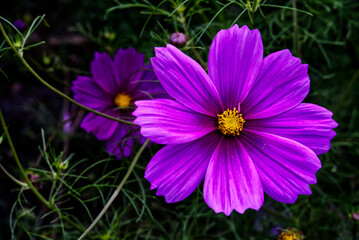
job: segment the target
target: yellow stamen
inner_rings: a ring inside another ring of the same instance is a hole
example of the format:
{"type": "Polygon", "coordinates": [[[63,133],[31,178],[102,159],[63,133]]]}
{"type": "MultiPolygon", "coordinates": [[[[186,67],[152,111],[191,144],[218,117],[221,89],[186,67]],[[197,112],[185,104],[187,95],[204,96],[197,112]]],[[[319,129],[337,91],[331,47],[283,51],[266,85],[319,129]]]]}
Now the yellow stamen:
{"type": "Polygon", "coordinates": [[[130,106],[132,101],[132,100],[131,96],[125,93],[120,93],[118,94],[117,94],[114,100],[115,105],[121,108],[125,108],[130,106]]]}
{"type": "Polygon", "coordinates": [[[242,119],[242,114],[239,114],[238,109],[237,111],[235,107],[232,111],[228,109],[221,114],[217,114],[218,118],[218,129],[225,135],[232,135],[230,136],[240,135],[240,133],[243,129],[244,122],[245,122],[243,118],[242,119]]]}
{"type": "Polygon", "coordinates": [[[299,240],[299,239],[296,235],[295,233],[286,232],[282,232],[278,237],[278,240],[299,240]]]}
{"type": "Polygon", "coordinates": [[[303,233],[300,231],[294,228],[288,228],[284,230],[282,230],[282,231],[278,237],[278,240],[303,240],[303,233]]]}

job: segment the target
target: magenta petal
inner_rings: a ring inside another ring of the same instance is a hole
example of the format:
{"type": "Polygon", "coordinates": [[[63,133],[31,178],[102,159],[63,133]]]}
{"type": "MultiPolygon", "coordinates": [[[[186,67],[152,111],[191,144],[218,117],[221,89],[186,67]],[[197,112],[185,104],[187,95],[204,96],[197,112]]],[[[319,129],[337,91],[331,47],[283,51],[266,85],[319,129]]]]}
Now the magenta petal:
{"type": "Polygon", "coordinates": [[[246,122],[246,128],[269,133],[288,138],[298,142],[308,147],[318,155],[327,152],[330,148],[330,141],[336,134],[332,129],[339,125],[332,119],[332,113],[324,108],[313,104],[303,103],[294,108],[281,114],[268,118],[251,120],[246,122]]]}
{"type": "Polygon", "coordinates": [[[152,99],[156,99],[160,98],[165,99],[170,97],[162,86],[157,77],[151,65],[151,63],[144,68],[142,77],[138,79],[131,82],[137,84],[136,91],[133,95],[133,98],[137,100],[152,99]]]}
{"type": "Polygon", "coordinates": [[[292,108],[300,104],[307,95],[309,91],[308,65],[302,64],[300,59],[292,56],[289,50],[283,50],[271,54],[264,59],[262,67],[251,90],[242,105],[241,112],[245,119],[252,119],[269,117],[279,114],[292,108]]]}
{"type": "Polygon", "coordinates": [[[216,118],[205,115],[195,112],[174,100],[164,99],[159,99],[155,100],[144,100],[135,102],[137,108],[132,114],[137,117],[134,122],[135,123],[141,126],[141,134],[153,141],[160,144],[177,144],[192,141],[201,137],[217,129],[216,122],[216,118]]]}
{"type": "Polygon", "coordinates": [[[115,74],[113,68],[113,64],[112,60],[108,54],[104,53],[100,53],[96,52],[94,60],[91,63],[91,73],[96,83],[105,91],[111,95],[116,95],[119,88],[118,83],[117,85],[115,74]]]}
{"type": "Polygon", "coordinates": [[[72,91],[74,92],[74,97],[75,101],[79,102],[87,107],[95,109],[103,109],[109,107],[113,104],[112,100],[113,101],[112,97],[96,84],[92,78],[84,76],[78,76],[77,78],[73,83],[72,91]]]}
{"type": "Polygon", "coordinates": [[[140,137],[138,129],[136,132],[136,128],[131,126],[122,125],[118,125],[118,126],[115,130],[113,135],[106,141],[106,148],[109,153],[112,154],[116,155],[117,159],[121,159],[123,157],[121,156],[129,157],[131,154],[137,138],[140,137]]]}
{"type": "Polygon", "coordinates": [[[130,93],[136,88],[137,82],[136,80],[140,78],[144,74],[142,70],[144,67],[144,55],[131,48],[126,49],[119,49],[115,55],[114,60],[114,70],[118,87],[119,85],[118,91],[130,93]]]}
{"type": "Polygon", "coordinates": [[[167,202],[170,203],[180,201],[189,196],[197,187],[203,179],[205,175],[209,160],[220,139],[219,134],[213,133],[191,142],[175,145],[168,145],[161,149],[151,160],[148,165],[145,173],[145,177],[151,184],[151,189],[158,188],[156,195],[164,195],[167,202]]]}
{"type": "Polygon", "coordinates": [[[222,212],[229,216],[233,209],[242,214],[246,209],[251,208],[257,210],[263,205],[264,195],[261,182],[256,169],[251,159],[243,147],[239,142],[238,138],[232,138],[223,138],[223,139],[214,152],[208,167],[205,178],[203,193],[205,202],[217,213],[222,212]]]}
{"type": "MultiPolygon", "coordinates": [[[[88,133],[92,133],[100,140],[105,140],[111,137],[114,133],[116,129],[119,125],[119,123],[115,121],[102,117],[93,113],[88,113],[83,119],[81,123],[81,127],[87,131],[88,133]]],[[[109,115],[113,115],[114,114],[109,111],[104,111],[102,112],[109,115]]]]}
{"type": "Polygon", "coordinates": [[[224,109],[232,109],[242,103],[250,90],[259,71],[263,60],[263,47],[261,37],[258,29],[250,31],[246,25],[240,28],[236,24],[232,28],[218,32],[214,39],[210,48],[208,63],[208,70],[210,78],[213,80],[222,100],[224,109]]]}
{"type": "Polygon", "coordinates": [[[272,198],[280,202],[287,203],[294,203],[299,194],[312,194],[308,185],[316,183],[315,173],[321,166],[320,161],[314,152],[307,147],[299,143],[289,139],[267,133],[250,130],[246,130],[245,134],[241,136],[243,139],[242,143],[257,168],[258,173],[262,182],[264,191],[266,193],[272,198]]]}
{"type": "Polygon", "coordinates": [[[199,64],[172,45],[168,44],[166,48],[155,48],[156,57],[152,58],[151,61],[156,74],[165,90],[169,93],[169,95],[187,107],[195,111],[211,116],[215,116],[223,111],[222,104],[217,91],[213,83],[207,74],[199,64]]]}

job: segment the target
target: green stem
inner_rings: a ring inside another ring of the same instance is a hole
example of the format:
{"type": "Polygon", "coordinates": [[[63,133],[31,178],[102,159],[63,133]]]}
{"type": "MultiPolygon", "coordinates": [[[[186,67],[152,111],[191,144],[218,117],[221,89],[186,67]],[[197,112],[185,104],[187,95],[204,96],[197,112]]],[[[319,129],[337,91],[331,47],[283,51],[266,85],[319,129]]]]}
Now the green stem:
{"type": "Polygon", "coordinates": [[[55,88],[49,84],[36,73],[26,61],[21,54],[12,43],[5,31],[0,21],[0,29],[6,41],[15,53],[22,63],[34,77],[38,79],[41,83],[51,90],[65,99],[76,105],[81,108],[93,113],[109,119],[123,123],[131,125],[137,125],[132,122],[116,118],[87,107],[79,103],[60,91],[55,88]]]}
{"type": "Polygon", "coordinates": [[[37,197],[46,207],[51,209],[51,205],[43,197],[37,190],[33,185],[22,166],[18,157],[15,149],[7,129],[5,121],[1,109],[0,111],[0,118],[1,124],[4,130],[5,135],[8,141],[9,145],[14,157],[16,163],[27,185],[31,190],[37,197]]]}
{"type": "Polygon", "coordinates": [[[136,154],[127,171],[124,177],[109,200],[96,218],[86,230],[77,240],[81,240],[85,238],[86,236],[98,222],[102,217],[108,209],[120,192],[123,186],[132,172],[140,156],[149,142],[148,138],[136,154]]]}
{"type": "Polygon", "coordinates": [[[74,222],[66,216],[62,215],[61,211],[49,203],[39,192],[33,185],[22,166],[20,161],[18,157],[12,141],[8,131],[6,125],[1,109],[0,110],[0,121],[11,150],[14,157],[16,163],[27,185],[30,189],[41,202],[49,209],[55,212],[63,219],[79,230],[82,231],[85,229],[74,222]]]}
{"type": "Polygon", "coordinates": [[[343,92],[341,96],[339,101],[335,107],[333,113],[334,115],[338,112],[345,100],[350,91],[353,87],[355,82],[356,82],[359,77],[359,70],[357,70],[351,79],[347,87],[343,92]]]}
{"type": "MultiPolygon", "coordinates": [[[[190,44],[192,48],[191,49],[197,59],[202,67],[205,69],[207,68],[207,65],[201,57],[195,48],[195,47],[192,41],[191,44],[190,44]]],[[[180,22],[184,31],[188,38],[190,38],[190,37],[189,33],[187,29],[185,17],[184,18],[183,12],[179,12],[180,18],[180,22]]]]}
{"type": "Polygon", "coordinates": [[[265,206],[262,206],[262,209],[268,213],[283,220],[287,222],[291,222],[296,223],[296,220],[292,218],[289,218],[277,212],[272,210],[265,206]]]}
{"type": "Polygon", "coordinates": [[[0,166],[0,167],[7,176],[14,181],[14,182],[22,187],[26,188],[29,186],[25,183],[24,183],[17,179],[8,172],[7,171],[2,165],[1,163],[0,166]]]}
{"type": "MultiPolygon", "coordinates": [[[[301,50],[301,45],[299,33],[298,22],[297,11],[293,11],[293,24],[294,30],[293,35],[294,33],[294,42],[295,50],[297,57],[301,58],[302,57],[301,50]]],[[[296,10],[296,0],[292,0],[292,5],[296,10]]]]}

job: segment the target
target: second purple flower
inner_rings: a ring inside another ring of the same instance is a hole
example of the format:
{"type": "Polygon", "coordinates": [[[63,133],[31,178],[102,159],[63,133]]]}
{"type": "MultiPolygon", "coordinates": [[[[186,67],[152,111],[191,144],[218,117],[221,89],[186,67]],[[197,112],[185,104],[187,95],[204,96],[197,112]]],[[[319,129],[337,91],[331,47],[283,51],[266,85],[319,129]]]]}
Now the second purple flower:
{"type": "MultiPolygon", "coordinates": [[[[144,56],[133,49],[119,49],[112,60],[108,54],[95,52],[95,58],[91,63],[91,77],[83,76],[78,76],[73,85],[74,99],[85,106],[114,117],[129,121],[133,121],[132,112],[134,108],[134,101],[144,99],[149,99],[159,97],[166,97],[164,91],[150,65],[144,66],[144,56]]],[[[80,126],[87,131],[92,133],[100,140],[105,140],[108,152],[116,155],[119,159],[123,156],[129,156],[131,153],[136,140],[145,141],[139,134],[138,127],[130,125],[126,125],[97,115],[93,113],[89,113],[84,118],[80,126]]]]}

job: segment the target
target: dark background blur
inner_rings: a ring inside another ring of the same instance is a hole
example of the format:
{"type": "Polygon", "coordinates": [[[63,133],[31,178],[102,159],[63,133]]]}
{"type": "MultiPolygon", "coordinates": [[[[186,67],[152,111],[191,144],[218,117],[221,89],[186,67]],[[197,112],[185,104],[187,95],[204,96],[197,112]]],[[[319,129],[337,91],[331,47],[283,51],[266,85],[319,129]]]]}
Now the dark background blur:
{"type": "MultiPolygon", "coordinates": [[[[266,3],[300,8],[314,15],[273,7],[260,7],[264,16],[258,11],[253,14],[254,24],[246,12],[236,23],[240,25],[246,24],[261,31],[266,55],[277,50],[288,48],[305,63],[309,64],[309,74],[311,81],[311,90],[305,101],[315,103],[332,111],[339,126],[335,129],[337,135],[332,142],[332,149],[320,157],[323,167],[317,174],[318,183],[312,186],[312,196],[301,196],[294,205],[279,204],[266,196],[264,209],[259,212],[251,211],[241,215],[233,212],[230,218],[215,214],[206,206],[201,197],[201,188],[180,204],[166,204],[162,198],[155,200],[151,206],[156,216],[162,216],[154,221],[147,216],[146,224],[132,226],[129,231],[140,228],[153,230],[150,239],[220,239],[275,239],[275,233],[270,235],[275,226],[300,228],[308,239],[359,239],[358,228],[359,219],[354,218],[359,211],[359,72],[359,1],[339,0],[320,1],[267,1],[266,3]],[[203,214],[196,217],[191,216],[191,208],[198,203],[203,214]],[[195,227],[187,229],[183,227],[184,218],[193,223],[195,227]],[[285,216],[296,221],[288,222],[285,216]]],[[[145,54],[146,62],[151,57],[155,46],[162,46],[168,41],[169,33],[182,29],[165,16],[153,15],[148,22],[142,36],[139,37],[148,16],[140,13],[141,8],[134,8],[111,11],[105,19],[106,10],[118,4],[114,1],[72,1],[68,0],[54,1],[30,1],[19,0],[9,8],[1,7],[0,15],[11,22],[19,19],[25,23],[25,31],[36,17],[44,14],[47,25],[43,22],[29,38],[29,44],[43,41],[47,42],[24,52],[25,58],[41,76],[58,89],[72,96],[69,87],[77,75],[89,75],[89,66],[95,51],[106,51],[112,55],[121,47],[134,47],[145,54]]],[[[23,66],[10,50],[0,58],[0,106],[6,121],[17,152],[25,167],[45,167],[37,164],[42,144],[41,128],[47,139],[56,136],[51,145],[58,152],[65,150],[67,155],[75,153],[77,159],[87,158],[94,161],[108,157],[101,142],[77,127],[84,113],[71,105],[42,85],[23,66]],[[67,113],[74,127],[68,131],[64,127],[64,117],[67,113]]],[[[18,197],[19,188],[0,170],[0,239],[10,239],[9,217],[12,206],[18,197]]],[[[232,5],[219,14],[198,43],[200,56],[206,61],[210,44],[216,32],[220,29],[229,27],[241,11],[238,6],[232,5]]],[[[201,2],[195,9],[205,9],[205,15],[192,15],[189,33],[195,37],[224,5],[212,1],[192,1],[189,5],[201,2]]],[[[20,176],[5,139],[0,146],[0,162],[13,176],[20,176]]],[[[127,163],[114,161],[109,168],[126,167],[127,163]]],[[[136,172],[141,177],[146,163],[144,158],[136,172]]],[[[155,191],[149,191],[149,184],[144,182],[147,195],[154,197],[155,191]]],[[[25,193],[30,202],[36,202],[31,193],[25,193]]],[[[171,3],[162,6],[172,12],[171,3]]],[[[187,55],[192,55],[191,51],[184,49],[187,55]]],[[[99,177],[100,173],[94,173],[93,178],[99,177]]],[[[161,147],[153,146],[154,151],[161,147]]],[[[7,31],[15,33],[6,26],[7,31]]],[[[93,214],[99,212],[100,206],[93,214]]]]}

